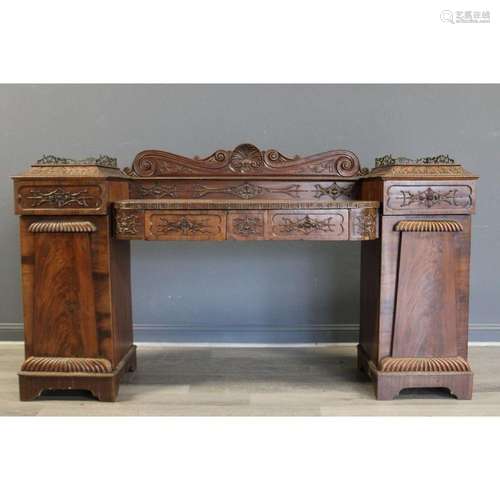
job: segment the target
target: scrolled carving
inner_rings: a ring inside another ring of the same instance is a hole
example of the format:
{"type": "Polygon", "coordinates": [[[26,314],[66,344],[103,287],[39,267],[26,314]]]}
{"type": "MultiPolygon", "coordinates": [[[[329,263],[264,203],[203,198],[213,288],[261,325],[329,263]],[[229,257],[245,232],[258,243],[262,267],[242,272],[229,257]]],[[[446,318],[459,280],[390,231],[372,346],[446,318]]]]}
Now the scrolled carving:
{"type": "Polygon", "coordinates": [[[403,197],[401,208],[415,204],[419,206],[424,206],[427,208],[431,208],[437,204],[444,203],[448,205],[456,205],[457,190],[450,190],[446,192],[438,191],[433,190],[430,186],[425,190],[414,192],[401,190],[401,194],[403,197]]]}
{"type": "Polygon", "coordinates": [[[399,221],[394,228],[395,231],[410,232],[459,232],[463,231],[463,227],[460,222],[451,220],[407,220],[403,221],[399,221]]]}
{"type": "Polygon", "coordinates": [[[332,221],[333,217],[323,218],[314,218],[308,215],[304,216],[306,217],[293,219],[289,217],[283,217],[283,218],[279,225],[280,232],[289,233],[301,233],[307,235],[314,232],[335,232],[337,224],[332,221]]]}
{"type": "Polygon", "coordinates": [[[246,181],[243,183],[226,187],[211,187],[200,184],[195,184],[193,187],[193,197],[197,198],[201,198],[211,193],[214,194],[225,194],[248,200],[256,198],[264,194],[271,193],[275,193],[284,194],[293,198],[299,198],[299,193],[302,191],[299,184],[294,184],[282,187],[267,187],[246,181]]]}
{"type": "Polygon", "coordinates": [[[89,208],[89,202],[93,197],[88,194],[88,190],[84,189],[80,191],[72,191],[59,187],[51,191],[47,192],[39,190],[30,190],[30,196],[26,196],[26,199],[32,200],[31,206],[34,208],[42,206],[46,204],[54,205],[58,208],[64,208],[68,206],[74,206],[84,208],[89,208]]]}
{"type": "Polygon", "coordinates": [[[27,358],[21,367],[21,371],[28,372],[52,372],[75,373],[86,373],[91,374],[112,373],[112,366],[109,360],[102,358],[46,357],[32,357],[27,358]]]}
{"type": "Polygon", "coordinates": [[[461,357],[421,357],[409,358],[387,357],[380,360],[379,371],[384,372],[469,372],[470,368],[468,362],[461,357]]]}
{"type": "Polygon", "coordinates": [[[160,217],[161,222],[158,226],[158,232],[166,234],[170,232],[180,233],[185,236],[198,233],[208,233],[208,226],[202,221],[198,221],[198,222],[191,220],[188,217],[184,216],[177,220],[173,221],[168,219],[167,217],[160,217]]]}
{"type": "Polygon", "coordinates": [[[125,174],[142,177],[155,177],[232,174],[245,175],[314,175],[329,174],[340,177],[351,177],[366,174],[365,170],[360,168],[359,160],[353,152],[342,150],[335,150],[302,158],[298,156],[290,157],[284,155],[274,149],[263,151],[251,144],[246,143],[238,146],[233,151],[218,150],[211,155],[204,158],[194,157],[192,159],[160,150],[149,150],[139,153],[135,158],[131,168],[125,169],[125,174]]]}
{"type": "Polygon", "coordinates": [[[96,225],[89,221],[42,221],[40,222],[35,222],[30,224],[28,231],[34,233],[53,233],[64,232],[83,233],[87,232],[88,233],[97,231],[96,225]]]}
{"type": "Polygon", "coordinates": [[[153,198],[155,199],[168,197],[175,198],[176,196],[176,185],[162,184],[156,183],[151,186],[145,185],[139,185],[137,188],[139,195],[144,198],[153,198]]]}
{"type": "Polygon", "coordinates": [[[116,215],[115,221],[116,233],[124,235],[136,235],[138,232],[138,216],[135,214],[128,214],[121,212],[116,215]]]}

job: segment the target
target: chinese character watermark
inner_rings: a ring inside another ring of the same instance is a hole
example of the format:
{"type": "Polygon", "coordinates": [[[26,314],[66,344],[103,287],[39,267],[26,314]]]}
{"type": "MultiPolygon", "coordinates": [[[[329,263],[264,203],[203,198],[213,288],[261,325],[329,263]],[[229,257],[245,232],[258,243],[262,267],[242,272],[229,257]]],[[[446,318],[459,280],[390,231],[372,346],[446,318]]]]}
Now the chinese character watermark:
{"type": "Polygon", "coordinates": [[[459,11],[443,10],[440,14],[440,18],[443,23],[457,24],[466,23],[471,23],[475,24],[482,23],[490,23],[490,12],[486,10],[487,11],[459,11]]]}

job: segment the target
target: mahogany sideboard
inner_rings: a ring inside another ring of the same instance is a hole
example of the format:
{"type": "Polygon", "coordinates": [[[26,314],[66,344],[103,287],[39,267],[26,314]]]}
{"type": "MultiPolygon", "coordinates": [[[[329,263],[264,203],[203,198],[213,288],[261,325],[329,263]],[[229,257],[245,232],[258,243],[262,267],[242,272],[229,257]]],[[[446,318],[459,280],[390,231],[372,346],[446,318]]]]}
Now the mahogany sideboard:
{"type": "Polygon", "coordinates": [[[473,375],[467,358],[469,275],[471,216],[475,207],[475,182],[477,177],[445,155],[415,159],[381,157],[371,171],[362,168],[356,155],[349,151],[335,150],[306,157],[287,157],[275,150],[262,151],[252,144],[241,144],[233,150],[220,150],[205,158],[190,158],[152,149],[138,154],[130,167],[121,172],[115,160],[106,156],[76,160],[45,156],[26,173],[14,178],[15,210],[20,217],[20,229],[24,312],[25,360],[19,373],[20,400],[34,400],[44,389],[86,389],[101,401],[115,401],[123,373],[136,369],[136,355],[132,334],[130,267],[130,240],[282,240],[361,241],[361,303],[358,366],[373,379],[377,399],[392,399],[404,388],[445,387],[459,399],[471,399],[473,375]]]}

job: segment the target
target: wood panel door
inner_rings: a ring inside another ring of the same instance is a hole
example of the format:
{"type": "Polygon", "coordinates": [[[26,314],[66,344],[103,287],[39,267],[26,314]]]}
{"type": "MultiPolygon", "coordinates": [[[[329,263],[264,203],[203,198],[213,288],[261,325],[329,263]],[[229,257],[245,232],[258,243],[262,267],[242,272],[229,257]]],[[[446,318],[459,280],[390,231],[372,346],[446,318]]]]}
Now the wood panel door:
{"type": "Polygon", "coordinates": [[[97,357],[99,353],[96,329],[96,314],[92,273],[90,233],[34,233],[33,238],[34,263],[33,286],[33,323],[32,350],[39,356],[70,356],[97,357]]]}

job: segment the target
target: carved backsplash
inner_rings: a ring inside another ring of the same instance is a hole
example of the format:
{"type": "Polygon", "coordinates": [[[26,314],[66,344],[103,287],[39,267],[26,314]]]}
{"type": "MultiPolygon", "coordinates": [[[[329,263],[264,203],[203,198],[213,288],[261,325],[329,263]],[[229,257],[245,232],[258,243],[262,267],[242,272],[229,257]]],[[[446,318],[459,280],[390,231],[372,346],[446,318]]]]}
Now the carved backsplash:
{"type": "Polygon", "coordinates": [[[343,177],[354,177],[366,174],[366,170],[361,169],[359,160],[354,153],[344,150],[335,150],[306,157],[288,157],[275,150],[262,150],[251,144],[241,144],[233,150],[219,150],[205,158],[189,158],[164,151],[154,150],[147,150],[140,153],[135,157],[132,167],[125,169],[125,173],[132,176],[143,177],[220,176],[227,175],[256,176],[297,175],[343,177]]]}

